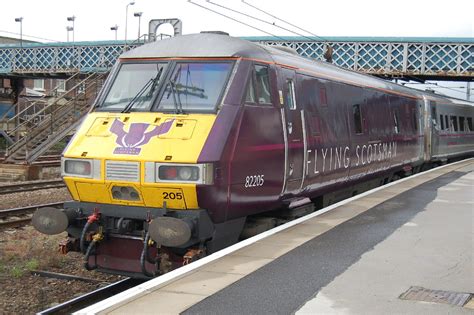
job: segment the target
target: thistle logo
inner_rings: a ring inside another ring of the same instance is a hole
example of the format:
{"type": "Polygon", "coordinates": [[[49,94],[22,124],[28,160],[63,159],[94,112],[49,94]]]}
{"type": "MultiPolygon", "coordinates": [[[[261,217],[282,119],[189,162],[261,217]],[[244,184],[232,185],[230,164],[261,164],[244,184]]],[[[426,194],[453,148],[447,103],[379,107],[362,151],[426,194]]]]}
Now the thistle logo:
{"type": "Polygon", "coordinates": [[[124,123],[117,119],[115,119],[109,131],[117,135],[116,143],[120,146],[115,148],[112,154],[119,154],[138,155],[141,150],[140,146],[147,144],[153,136],[158,136],[168,132],[173,124],[174,120],[167,121],[157,126],[147,133],[146,131],[151,124],[141,123],[131,123],[127,133],[124,129],[124,123]]]}

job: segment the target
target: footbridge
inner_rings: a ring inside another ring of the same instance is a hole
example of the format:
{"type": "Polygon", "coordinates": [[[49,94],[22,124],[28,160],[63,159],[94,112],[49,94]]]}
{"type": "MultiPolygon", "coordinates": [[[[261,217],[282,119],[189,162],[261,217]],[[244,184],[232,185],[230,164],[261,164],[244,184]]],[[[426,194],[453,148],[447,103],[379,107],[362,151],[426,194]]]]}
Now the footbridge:
{"type": "MultiPolygon", "coordinates": [[[[313,40],[300,37],[284,37],[276,39],[272,37],[245,37],[245,39],[267,45],[279,45],[289,47],[306,57],[323,60],[323,56],[329,45],[332,49],[332,62],[341,67],[365,73],[383,77],[422,80],[426,79],[472,81],[474,77],[474,38],[422,38],[328,37],[325,42],[317,38],[313,40]]],[[[103,41],[101,42],[52,43],[13,45],[0,45],[0,76],[6,77],[31,75],[38,76],[49,76],[66,75],[79,72],[87,73],[94,72],[107,72],[112,66],[117,58],[124,50],[133,48],[145,42],[103,41]]]]}

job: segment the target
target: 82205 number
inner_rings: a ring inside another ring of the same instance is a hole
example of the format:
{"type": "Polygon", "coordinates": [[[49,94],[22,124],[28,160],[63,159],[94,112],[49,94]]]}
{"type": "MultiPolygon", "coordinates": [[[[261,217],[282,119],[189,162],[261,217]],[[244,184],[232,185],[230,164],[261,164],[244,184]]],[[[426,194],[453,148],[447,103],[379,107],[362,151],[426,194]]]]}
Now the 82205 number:
{"type": "Polygon", "coordinates": [[[250,176],[246,176],[244,185],[246,188],[263,186],[264,182],[264,175],[252,175],[250,176]]]}

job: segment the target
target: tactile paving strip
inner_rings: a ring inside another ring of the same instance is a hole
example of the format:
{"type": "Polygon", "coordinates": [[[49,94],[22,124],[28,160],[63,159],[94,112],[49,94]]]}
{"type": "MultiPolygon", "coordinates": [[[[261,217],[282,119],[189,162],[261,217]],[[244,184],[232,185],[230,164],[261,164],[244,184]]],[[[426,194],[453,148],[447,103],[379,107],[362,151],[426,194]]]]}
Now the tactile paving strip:
{"type": "Polygon", "coordinates": [[[427,289],[422,287],[412,286],[398,298],[406,300],[412,300],[437,303],[441,303],[459,306],[461,307],[468,302],[472,294],[468,293],[463,293],[450,291],[436,290],[427,289]]]}

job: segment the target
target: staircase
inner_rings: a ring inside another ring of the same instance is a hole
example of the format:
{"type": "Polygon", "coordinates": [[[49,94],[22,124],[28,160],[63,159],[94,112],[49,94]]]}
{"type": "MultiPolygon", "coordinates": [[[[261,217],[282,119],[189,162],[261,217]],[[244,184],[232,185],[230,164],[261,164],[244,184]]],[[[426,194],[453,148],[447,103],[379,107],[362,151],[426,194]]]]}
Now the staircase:
{"type": "Polygon", "coordinates": [[[67,80],[71,80],[80,81],[65,93],[49,99],[40,99],[18,113],[10,119],[17,122],[16,127],[8,132],[15,140],[7,149],[4,163],[26,164],[30,164],[54,145],[75,129],[80,123],[82,119],[89,110],[101,89],[104,80],[107,75],[106,73],[94,73],[87,75],[86,79],[78,80],[77,74],[67,80]],[[33,114],[26,115],[26,113],[31,113],[42,101],[42,105],[39,111],[34,110],[33,114]]]}

